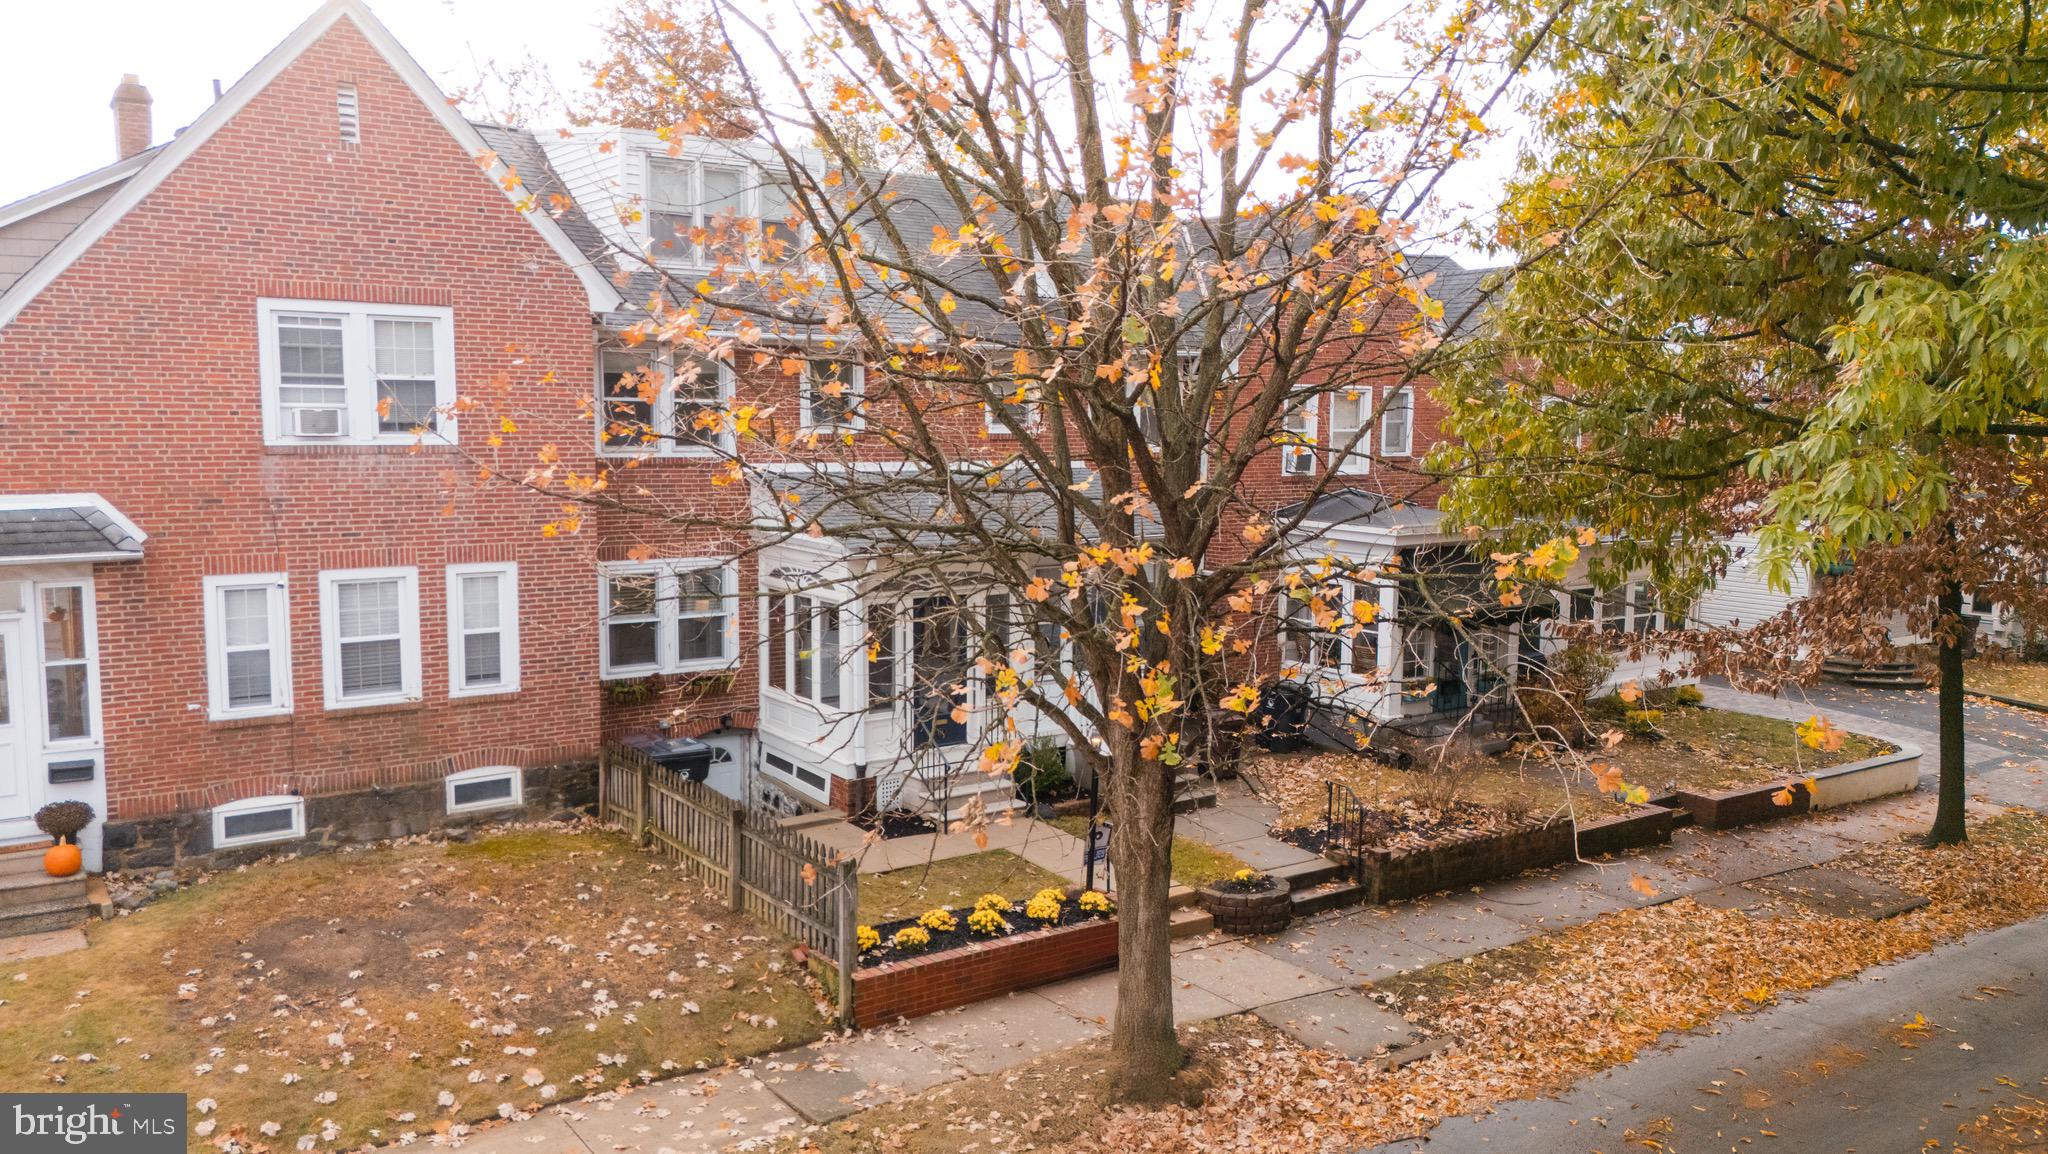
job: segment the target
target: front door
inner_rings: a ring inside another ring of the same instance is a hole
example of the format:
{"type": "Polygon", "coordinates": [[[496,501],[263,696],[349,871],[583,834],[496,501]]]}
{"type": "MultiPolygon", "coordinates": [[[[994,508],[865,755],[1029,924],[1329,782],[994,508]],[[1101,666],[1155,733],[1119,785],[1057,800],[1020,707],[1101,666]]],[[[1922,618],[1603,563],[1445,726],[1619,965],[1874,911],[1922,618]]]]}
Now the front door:
{"type": "Polygon", "coordinates": [[[12,833],[11,826],[33,815],[37,800],[32,794],[33,777],[29,771],[27,698],[28,689],[23,674],[28,658],[23,616],[0,616],[0,836],[12,833]]]}
{"type": "Polygon", "coordinates": [[[950,597],[918,597],[913,606],[912,669],[913,685],[912,699],[917,748],[957,745],[966,741],[966,727],[963,720],[956,720],[956,712],[967,705],[967,681],[966,638],[958,604],[950,597]]]}

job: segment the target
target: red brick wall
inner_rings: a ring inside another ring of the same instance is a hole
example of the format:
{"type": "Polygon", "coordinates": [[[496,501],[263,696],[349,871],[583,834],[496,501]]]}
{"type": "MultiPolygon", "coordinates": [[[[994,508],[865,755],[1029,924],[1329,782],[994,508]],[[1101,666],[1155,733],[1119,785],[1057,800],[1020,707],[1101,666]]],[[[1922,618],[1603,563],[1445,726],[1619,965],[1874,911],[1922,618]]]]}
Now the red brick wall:
{"type": "Polygon", "coordinates": [[[479,489],[472,454],[499,460],[516,476],[576,413],[576,398],[542,376],[588,377],[593,345],[587,298],[576,278],[357,31],[344,19],[274,81],[0,333],[0,442],[7,492],[98,491],[150,533],[143,562],[98,566],[98,611],[110,816],[119,820],[294,788],[315,794],[438,775],[466,765],[543,762],[590,749],[597,715],[595,544],[589,535],[547,538],[539,531],[560,509],[507,488],[479,489]],[[511,401],[537,433],[505,433],[503,448],[487,448],[480,421],[463,430],[463,448],[265,447],[262,441],[256,298],[283,294],[377,302],[431,302],[453,307],[459,391],[511,401]],[[410,564],[419,567],[423,702],[329,713],[323,706],[317,575],[321,569],[410,564]],[[289,573],[294,712],[290,716],[219,723],[206,720],[202,577],[279,570],[289,573]],[[443,566],[486,559],[519,561],[523,672],[517,695],[449,700],[443,566]],[[338,143],[334,92],[343,83],[359,90],[361,145],[338,143]]]}
{"type": "Polygon", "coordinates": [[[1071,926],[1037,930],[920,959],[895,962],[856,971],[854,1011],[856,1027],[864,1029],[960,1006],[1115,966],[1117,955],[1117,921],[1113,918],[1071,926]]]}

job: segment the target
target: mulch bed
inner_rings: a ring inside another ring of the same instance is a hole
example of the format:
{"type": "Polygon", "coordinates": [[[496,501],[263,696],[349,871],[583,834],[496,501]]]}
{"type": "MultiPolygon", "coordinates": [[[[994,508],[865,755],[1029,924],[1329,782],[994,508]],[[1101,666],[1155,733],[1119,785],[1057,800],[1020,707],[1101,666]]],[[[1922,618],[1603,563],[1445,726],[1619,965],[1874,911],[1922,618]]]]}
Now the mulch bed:
{"type": "Polygon", "coordinates": [[[884,840],[931,834],[938,831],[938,824],[930,817],[899,810],[892,810],[878,815],[870,814],[850,819],[850,823],[864,829],[879,830],[884,840]]]}
{"type": "Polygon", "coordinates": [[[1448,835],[1497,831],[1511,824],[1495,809],[1461,801],[1441,810],[1427,810],[1410,805],[1368,807],[1365,812],[1362,846],[1353,847],[1346,843],[1354,828],[1350,825],[1332,828],[1326,821],[1279,832],[1279,840],[1319,855],[1331,849],[1344,850],[1358,848],[1420,849],[1448,835]]]}
{"type": "MultiPolygon", "coordinates": [[[[920,949],[906,951],[897,949],[890,940],[897,929],[918,924],[916,916],[881,923],[873,927],[881,936],[881,945],[860,955],[858,966],[862,968],[924,957],[968,945],[1001,941],[1006,935],[990,936],[972,932],[966,923],[973,906],[950,909],[957,921],[956,929],[949,931],[927,930],[931,939],[930,944],[920,949]]],[[[1115,913],[1097,913],[1081,909],[1075,901],[1062,903],[1061,917],[1054,923],[1026,917],[1021,907],[1004,916],[1015,933],[1058,926],[1069,926],[1113,917],[1115,913]]]]}

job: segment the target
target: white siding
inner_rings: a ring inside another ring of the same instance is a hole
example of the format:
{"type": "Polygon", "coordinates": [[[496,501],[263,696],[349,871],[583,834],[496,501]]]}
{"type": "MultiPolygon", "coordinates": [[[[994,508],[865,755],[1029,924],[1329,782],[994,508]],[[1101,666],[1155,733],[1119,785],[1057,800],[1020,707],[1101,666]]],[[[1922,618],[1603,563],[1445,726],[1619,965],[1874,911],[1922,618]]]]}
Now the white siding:
{"type": "Polygon", "coordinates": [[[1726,574],[1700,600],[1693,611],[1694,622],[1707,626],[1752,626],[1778,614],[1792,602],[1805,596],[1809,590],[1808,574],[1803,567],[1794,567],[1790,577],[1790,588],[1782,591],[1770,586],[1759,563],[1757,538],[1750,533],[1730,537],[1729,544],[1733,555],[1726,574]]]}

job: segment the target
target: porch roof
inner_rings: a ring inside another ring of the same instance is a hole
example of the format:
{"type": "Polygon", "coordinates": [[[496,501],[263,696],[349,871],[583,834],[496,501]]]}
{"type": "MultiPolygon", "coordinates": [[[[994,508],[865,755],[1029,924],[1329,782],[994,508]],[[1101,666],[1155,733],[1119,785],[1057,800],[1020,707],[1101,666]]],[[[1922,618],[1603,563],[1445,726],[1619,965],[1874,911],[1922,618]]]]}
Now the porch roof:
{"type": "Polygon", "coordinates": [[[98,494],[0,495],[0,565],[88,561],[114,561],[140,559],[147,534],[98,494]]]}
{"type": "Polygon", "coordinates": [[[1358,531],[1398,540],[1441,537],[1442,512],[1434,507],[1393,501],[1381,494],[1358,488],[1347,488],[1281,508],[1274,515],[1275,520],[1286,521],[1299,517],[1303,528],[1322,532],[1335,529],[1358,531]]]}

